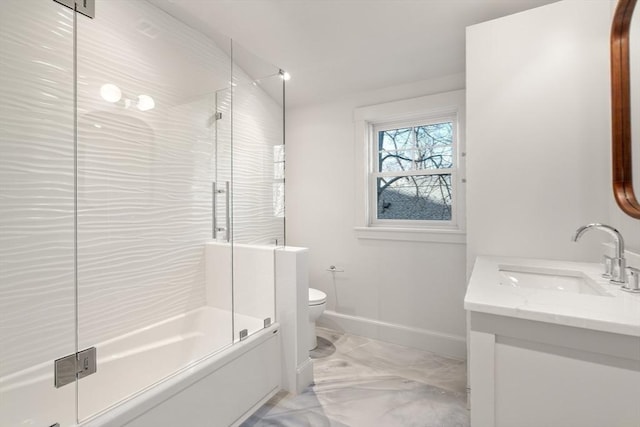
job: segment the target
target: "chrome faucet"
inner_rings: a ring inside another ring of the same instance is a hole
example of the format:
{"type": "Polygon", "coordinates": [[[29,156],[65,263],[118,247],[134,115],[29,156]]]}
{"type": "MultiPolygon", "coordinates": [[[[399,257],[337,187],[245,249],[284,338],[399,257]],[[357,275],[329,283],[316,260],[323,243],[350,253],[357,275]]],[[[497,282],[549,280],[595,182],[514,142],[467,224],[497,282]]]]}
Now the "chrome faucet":
{"type": "Polygon", "coordinates": [[[589,230],[594,229],[601,230],[606,232],[613,236],[615,249],[615,257],[604,256],[605,272],[602,277],[610,278],[611,284],[626,285],[626,262],[624,256],[624,240],[621,234],[614,228],[607,225],[597,223],[593,223],[578,228],[572,237],[572,241],[577,242],[583,234],[589,230]]]}

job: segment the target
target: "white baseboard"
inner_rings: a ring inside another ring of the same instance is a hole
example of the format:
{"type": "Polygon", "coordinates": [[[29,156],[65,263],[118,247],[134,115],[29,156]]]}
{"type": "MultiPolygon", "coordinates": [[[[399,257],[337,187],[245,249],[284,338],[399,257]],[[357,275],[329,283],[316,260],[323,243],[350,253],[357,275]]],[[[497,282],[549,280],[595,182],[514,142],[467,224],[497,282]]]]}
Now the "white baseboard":
{"type": "Polygon", "coordinates": [[[318,326],[325,327],[339,331],[400,345],[419,349],[464,360],[466,356],[466,340],[464,336],[458,336],[422,329],[405,326],[357,316],[347,315],[328,310],[323,313],[317,322],[318,326]]]}
{"type": "Polygon", "coordinates": [[[313,364],[312,359],[308,358],[297,367],[296,374],[296,390],[297,394],[301,393],[307,387],[312,384],[314,380],[313,368],[313,364]]]}

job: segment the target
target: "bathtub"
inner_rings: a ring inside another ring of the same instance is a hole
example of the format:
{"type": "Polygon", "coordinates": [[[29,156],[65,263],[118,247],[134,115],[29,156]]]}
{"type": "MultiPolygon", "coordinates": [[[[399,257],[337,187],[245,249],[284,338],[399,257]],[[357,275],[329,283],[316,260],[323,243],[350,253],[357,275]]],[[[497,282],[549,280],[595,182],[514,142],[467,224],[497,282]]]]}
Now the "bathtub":
{"type": "Polygon", "coordinates": [[[262,329],[263,320],[236,314],[235,321],[247,325],[255,324],[258,332],[239,342],[232,342],[232,313],[215,307],[202,307],[195,310],[140,329],[96,345],[98,361],[96,373],[57,389],[53,385],[53,363],[49,362],[0,378],[0,426],[21,426],[48,427],[59,423],[61,427],[78,425],[84,427],[138,427],[189,426],[224,427],[238,425],[279,390],[281,376],[279,334],[279,325],[275,323],[262,329]]]}

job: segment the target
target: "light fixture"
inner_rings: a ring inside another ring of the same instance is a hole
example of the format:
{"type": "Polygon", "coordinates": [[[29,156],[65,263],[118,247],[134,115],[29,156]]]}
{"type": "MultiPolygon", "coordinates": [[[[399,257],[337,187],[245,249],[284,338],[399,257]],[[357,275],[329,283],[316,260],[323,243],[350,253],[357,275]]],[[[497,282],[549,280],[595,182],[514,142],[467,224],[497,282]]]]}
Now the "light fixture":
{"type": "Polygon", "coordinates": [[[155,107],[155,103],[152,97],[147,95],[139,95],[138,97],[137,108],[141,111],[147,111],[152,109],[155,107]]]}
{"type": "Polygon", "coordinates": [[[103,84],[100,89],[100,93],[102,97],[105,101],[113,103],[117,102],[121,99],[122,95],[121,89],[114,84],[107,83],[109,84],[103,84]]]}
{"type": "Polygon", "coordinates": [[[279,73],[280,77],[285,81],[287,81],[291,79],[291,75],[287,72],[283,70],[280,70],[279,73]]]}

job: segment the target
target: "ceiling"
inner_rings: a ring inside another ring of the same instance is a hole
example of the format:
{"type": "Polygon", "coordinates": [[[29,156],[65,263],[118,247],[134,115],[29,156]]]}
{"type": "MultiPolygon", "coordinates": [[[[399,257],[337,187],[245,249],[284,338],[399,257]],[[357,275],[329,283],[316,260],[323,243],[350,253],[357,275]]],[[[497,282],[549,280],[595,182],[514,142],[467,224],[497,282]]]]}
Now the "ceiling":
{"type": "Polygon", "coordinates": [[[464,71],[465,27],[557,1],[553,0],[149,0],[194,28],[216,38],[221,33],[231,37],[234,41],[290,73],[292,78],[287,85],[287,105],[291,107],[325,102],[359,92],[436,78],[464,71]]]}

